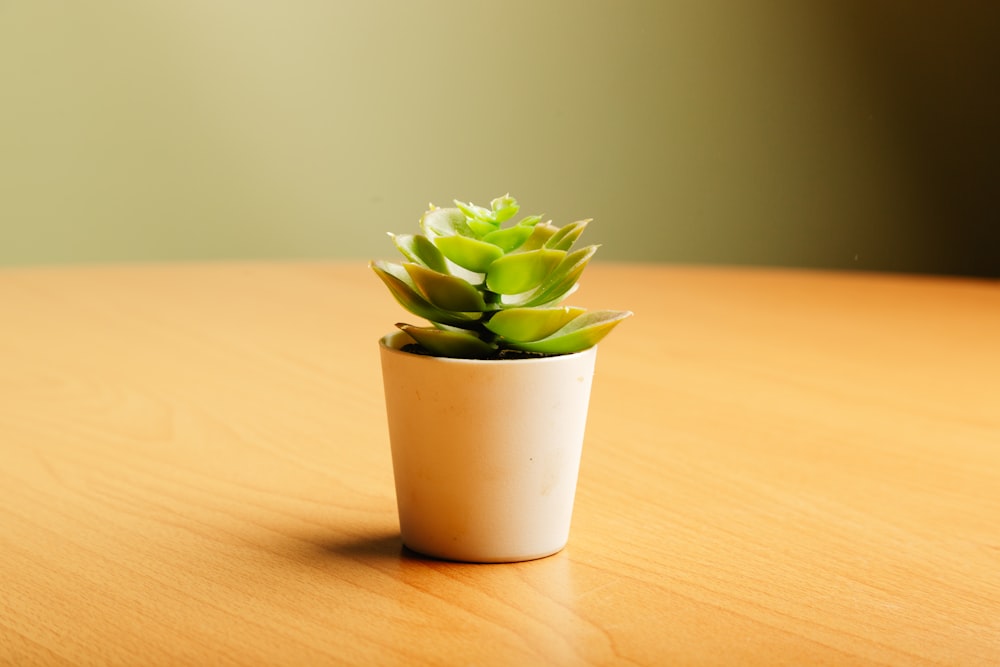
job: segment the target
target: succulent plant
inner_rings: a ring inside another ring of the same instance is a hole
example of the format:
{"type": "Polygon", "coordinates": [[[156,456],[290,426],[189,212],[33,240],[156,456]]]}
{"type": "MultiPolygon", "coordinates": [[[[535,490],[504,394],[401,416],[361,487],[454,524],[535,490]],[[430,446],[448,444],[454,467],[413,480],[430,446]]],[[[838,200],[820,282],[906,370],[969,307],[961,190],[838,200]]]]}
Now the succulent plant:
{"type": "Polygon", "coordinates": [[[594,345],[632,312],[611,310],[592,310],[559,304],[576,290],[580,276],[597,249],[596,245],[572,249],[590,220],[577,221],[558,227],[536,215],[513,221],[520,208],[515,199],[508,195],[492,200],[490,208],[455,201],[455,207],[439,208],[432,205],[420,220],[420,234],[390,234],[405,262],[372,261],[371,266],[403,308],[431,322],[431,327],[397,324],[426,352],[436,356],[460,358],[503,358],[521,353],[555,355],[578,352],[594,345]]]}

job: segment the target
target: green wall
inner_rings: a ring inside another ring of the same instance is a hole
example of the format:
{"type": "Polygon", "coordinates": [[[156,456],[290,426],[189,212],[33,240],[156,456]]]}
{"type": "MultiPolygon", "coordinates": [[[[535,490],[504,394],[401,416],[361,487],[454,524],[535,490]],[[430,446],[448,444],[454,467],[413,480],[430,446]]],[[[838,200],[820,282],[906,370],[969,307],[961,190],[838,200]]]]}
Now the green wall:
{"type": "Polygon", "coordinates": [[[575,0],[479,2],[343,2],[311,0],[108,0],[100,1],[0,0],[0,264],[231,258],[365,258],[392,254],[383,231],[410,231],[429,200],[442,205],[455,198],[481,202],[510,191],[528,212],[545,212],[558,223],[593,216],[589,240],[602,243],[601,259],[793,265],[889,270],[991,273],[998,207],[987,194],[958,187],[982,175],[996,140],[992,70],[977,63],[993,32],[976,8],[949,9],[953,25],[941,24],[936,6],[819,2],[591,2],[575,0]],[[950,121],[954,169],[942,175],[926,148],[926,130],[950,121]],[[973,98],[967,105],[935,104],[934,84],[973,98]],[[969,108],[984,127],[968,136],[961,129],[969,108]],[[954,72],[971,72],[956,89],[954,72]],[[968,155],[983,150],[983,165],[968,155]]]}

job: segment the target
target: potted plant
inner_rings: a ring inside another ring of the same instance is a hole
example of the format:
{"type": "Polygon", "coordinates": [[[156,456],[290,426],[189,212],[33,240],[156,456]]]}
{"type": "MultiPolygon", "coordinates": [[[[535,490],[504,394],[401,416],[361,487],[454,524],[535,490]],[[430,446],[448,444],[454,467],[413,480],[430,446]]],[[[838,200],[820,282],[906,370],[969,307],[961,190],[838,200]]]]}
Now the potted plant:
{"type": "Polygon", "coordinates": [[[374,261],[371,266],[401,305],[413,314],[430,321],[431,327],[397,323],[399,330],[380,339],[380,351],[402,543],[414,551],[444,559],[474,562],[510,562],[544,557],[560,551],[567,542],[598,342],[631,312],[587,309],[561,304],[574,290],[597,245],[573,249],[589,220],[558,227],[536,215],[513,221],[520,207],[510,195],[494,199],[489,208],[458,202],[451,208],[430,207],[420,220],[420,234],[390,234],[403,262],[374,261]]]}

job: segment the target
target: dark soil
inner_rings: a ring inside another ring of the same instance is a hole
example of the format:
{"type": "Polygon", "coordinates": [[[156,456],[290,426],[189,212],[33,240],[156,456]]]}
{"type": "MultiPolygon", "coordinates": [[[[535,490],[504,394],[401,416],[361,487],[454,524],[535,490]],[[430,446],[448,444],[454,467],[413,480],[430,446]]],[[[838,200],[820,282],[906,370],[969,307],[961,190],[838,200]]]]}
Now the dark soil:
{"type": "MultiPolygon", "coordinates": [[[[500,349],[497,354],[491,357],[486,357],[485,360],[506,360],[529,359],[545,358],[551,356],[559,356],[535,352],[531,352],[508,349],[500,349]]],[[[425,348],[415,343],[410,343],[402,347],[401,350],[408,353],[429,356],[438,356],[433,354],[425,348]]]]}

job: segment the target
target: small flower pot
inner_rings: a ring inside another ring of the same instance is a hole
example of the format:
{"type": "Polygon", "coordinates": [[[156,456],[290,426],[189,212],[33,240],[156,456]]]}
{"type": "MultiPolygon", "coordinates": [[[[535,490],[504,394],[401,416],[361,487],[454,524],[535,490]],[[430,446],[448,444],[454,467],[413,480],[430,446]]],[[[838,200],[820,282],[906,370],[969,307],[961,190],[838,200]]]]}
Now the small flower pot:
{"type": "Polygon", "coordinates": [[[467,562],[512,562],[542,558],[562,550],[568,540],[597,347],[569,355],[515,360],[470,360],[434,357],[402,350],[412,339],[398,331],[379,341],[401,537],[407,548],[432,557],[467,562]]]}

